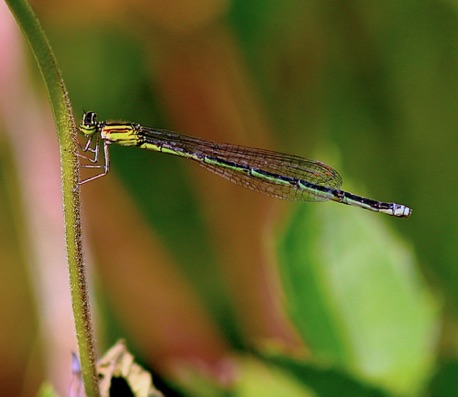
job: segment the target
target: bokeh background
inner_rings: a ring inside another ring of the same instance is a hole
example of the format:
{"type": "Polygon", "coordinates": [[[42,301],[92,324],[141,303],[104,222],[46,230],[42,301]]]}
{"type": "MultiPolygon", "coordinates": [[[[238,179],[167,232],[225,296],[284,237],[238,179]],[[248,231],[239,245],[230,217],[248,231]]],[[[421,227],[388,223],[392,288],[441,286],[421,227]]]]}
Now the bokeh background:
{"type": "MultiPolygon", "coordinates": [[[[85,110],[95,110],[101,119],[130,120],[211,140],[260,147],[322,160],[340,171],[344,179],[344,189],[384,201],[395,201],[413,207],[411,219],[398,219],[333,203],[308,204],[280,202],[233,185],[184,160],[132,148],[111,147],[112,173],[82,188],[85,247],[99,355],[122,336],[141,364],[154,372],[156,382],[166,395],[353,396],[359,395],[450,396],[457,390],[458,364],[458,227],[456,161],[458,114],[458,3],[451,1],[328,2],[295,0],[67,1],[32,1],[33,6],[49,38],[65,80],[76,118],[85,110]]],[[[35,395],[42,381],[49,380],[61,395],[66,395],[71,379],[71,351],[76,351],[66,270],[57,142],[46,94],[31,54],[5,4],[0,4],[0,296],[1,396],[35,395]]]]}

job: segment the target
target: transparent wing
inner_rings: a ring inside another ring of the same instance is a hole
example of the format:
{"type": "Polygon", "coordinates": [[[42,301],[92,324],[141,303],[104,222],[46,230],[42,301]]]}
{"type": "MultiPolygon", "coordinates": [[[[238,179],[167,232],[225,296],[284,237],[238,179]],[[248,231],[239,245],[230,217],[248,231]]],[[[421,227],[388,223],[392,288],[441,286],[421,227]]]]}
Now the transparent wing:
{"type": "Polygon", "coordinates": [[[139,135],[143,140],[160,148],[165,148],[175,154],[187,157],[197,162],[204,168],[237,184],[247,188],[272,197],[289,200],[308,201],[326,201],[330,197],[322,192],[311,189],[306,189],[297,182],[302,181],[332,189],[339,189],[342,183],[342,179],[338,172],[329,166],[321,162],[307,159],[297,156],[261,149],[229,144],[222,144],[187,136],[164,130],[151,129],[146,127],[140,127],[139,135]]]}

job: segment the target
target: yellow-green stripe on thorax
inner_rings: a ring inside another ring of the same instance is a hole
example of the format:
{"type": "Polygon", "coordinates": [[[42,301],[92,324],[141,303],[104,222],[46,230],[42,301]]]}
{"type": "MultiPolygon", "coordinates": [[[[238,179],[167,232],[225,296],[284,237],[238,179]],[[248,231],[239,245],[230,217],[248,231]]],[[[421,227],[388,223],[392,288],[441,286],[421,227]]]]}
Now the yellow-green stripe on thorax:
{"type": "Polygon", "coordinates": [[[108,123],[103,126],[100,132],[101,139],[105,140],[112,143],[116,143],[123,146],[136,146],[140,144],[141,140],[138,134],[138,129],[137,125],[129,123],[120,123],[112,124],[108,123]]]}

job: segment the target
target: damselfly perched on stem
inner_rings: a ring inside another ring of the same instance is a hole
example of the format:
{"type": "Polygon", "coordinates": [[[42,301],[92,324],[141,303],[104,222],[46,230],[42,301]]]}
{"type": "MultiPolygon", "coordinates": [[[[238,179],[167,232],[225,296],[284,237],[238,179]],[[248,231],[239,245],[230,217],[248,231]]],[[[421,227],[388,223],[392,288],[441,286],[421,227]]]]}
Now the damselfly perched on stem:
{"type": "Polygon", "coordinates": [[[96,112],[85,112],[79,129],[87,140],[82,151],[91,153],[92,157],[82,156],[89,160],[92,164],[82,164],[80,167],[102,169],[101,173],[78,182],[80,185],[106,175],[110,170],[109,144],[117,144],[123,146],[136,146],[141,148],[182,157],[192,160],[208,170],[246,188],[280,199],[314,202],[329,200],[378,212],[401,218],[408,218],[412,212],[410,207],[400,204],[383,202],[358,196],[340,189],[342,179],[338,172],[331,167],[319,161],[311,160],[297,156],[267,150],[214,142],[179,134],[171,131],[143,126],[133,122],[97,121],[96,112]],[[103,146],[104,165],[98,165],[101,146],[103,146]]]}

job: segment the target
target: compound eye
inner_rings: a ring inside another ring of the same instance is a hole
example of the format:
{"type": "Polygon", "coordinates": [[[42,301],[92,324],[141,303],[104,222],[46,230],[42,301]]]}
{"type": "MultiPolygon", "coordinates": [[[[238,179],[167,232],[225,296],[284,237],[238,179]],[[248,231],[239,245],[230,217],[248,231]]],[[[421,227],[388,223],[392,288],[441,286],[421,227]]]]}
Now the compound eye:
{"type": "Polygon", "coordinates": [[[85,112],[83,119],[83,124],[86,125],[94,125],[96,124],[97,114],[94,112],[85,112]]]}

